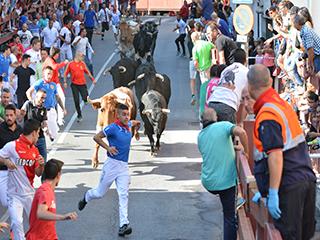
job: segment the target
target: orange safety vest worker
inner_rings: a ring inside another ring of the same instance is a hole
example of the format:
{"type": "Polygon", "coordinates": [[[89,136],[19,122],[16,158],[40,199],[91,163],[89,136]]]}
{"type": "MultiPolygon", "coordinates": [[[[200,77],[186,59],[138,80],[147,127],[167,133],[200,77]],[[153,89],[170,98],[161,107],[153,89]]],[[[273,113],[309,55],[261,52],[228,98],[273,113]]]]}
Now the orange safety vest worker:
{"type": "Polygon", "coordinates": [[[279,94],[271,87],[258,98],[254,106],[254,110],[256,117],[254,128],[254,146],[255,144],[254,158],[255,162],[254,171],[258,188],[262,196],[266,196],[268,192],[269,186],[268,155],[270,152],[281,149],[283,152],[283,171],[280,186],[280,190],[286,187],[306,180],[311,181],[315,181],[316,178],[311,166],[311,162],[308,151],[303,132],[298,119],[297,115],[292,108],[287,102],[280,98],[279,94]]]}

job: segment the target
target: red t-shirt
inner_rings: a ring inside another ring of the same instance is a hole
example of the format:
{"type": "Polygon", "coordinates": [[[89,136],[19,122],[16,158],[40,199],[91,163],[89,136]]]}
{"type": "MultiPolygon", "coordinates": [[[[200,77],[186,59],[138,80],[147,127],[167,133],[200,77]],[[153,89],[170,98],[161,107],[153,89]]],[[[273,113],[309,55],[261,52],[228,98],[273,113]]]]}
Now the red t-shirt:
{"type": "Polygon", "coordinates": [[[84,62],[80,62],[72,61],[68,64],[65,74],[68,75],[70,72],[71,76],[71,80],[73,84],[78,85],[84,85],[86,84],[85,73],[87,74],[89,73],[84,62]]]}
{"type": "Polygon", "coordinates": [[[35,193],[30,214],[29,219],[30,228],[26,234],[26,240],[57,240],[58,238],[56,232],[56,226],[55,228],[56,221],[40,220],[37,217],[37,209],[40,204],[46,204],[48,207],[48,211],[53,212],[51,213],[56,213],[56,208],[54,191],[51,187],[50,183],[46,182],[45,181],[35,193]]]}
{"type": "Polygon", "coordinates": [[[52,77],[51,81],[57,84],[60,84],[59,75],[59,69],[65,66],[66,64],[65,62],[57,63],[50,57],[47,57],[47,58],[43,64],[42,67],[42,71],[48,66],[52,67],[53,71],[52,77]]]}

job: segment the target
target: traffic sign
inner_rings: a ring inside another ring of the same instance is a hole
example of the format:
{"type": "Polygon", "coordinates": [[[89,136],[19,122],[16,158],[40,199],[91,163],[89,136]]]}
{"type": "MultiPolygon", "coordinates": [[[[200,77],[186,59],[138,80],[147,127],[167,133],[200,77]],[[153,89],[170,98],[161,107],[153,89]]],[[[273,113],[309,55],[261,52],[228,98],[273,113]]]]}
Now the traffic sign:
{"type": "Polygon", "coordinates": [[[241,35],[245,35],[249,33],[252,29],[254,24],[254,16],[251,8],[247,5],[240,5],[240,6],[236,8],[234,14],[233,18],[233,22],[236,32],[241,35]]]}

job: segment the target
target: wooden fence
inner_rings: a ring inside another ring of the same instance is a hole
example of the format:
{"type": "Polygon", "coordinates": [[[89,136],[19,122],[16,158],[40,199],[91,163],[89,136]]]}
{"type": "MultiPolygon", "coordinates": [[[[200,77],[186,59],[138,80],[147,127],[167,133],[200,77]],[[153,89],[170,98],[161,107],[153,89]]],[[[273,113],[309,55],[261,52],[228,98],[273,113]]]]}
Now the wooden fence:
{"type": "Polygon", "coordinates": [[[242,154],[238,151],[236,156],[238,175],[240,184],[239,185],[239,192],[246,201],[245,207],[240,208],[238,212],[239,219],[238,240],[282,240],[280,233],[274,226],[272,222],[272,218],[268,215],[268,210],[265,205],[265,199],[262,199],[258,205],[252,202],[251,200],[254,195],[257,191],[255,179],[252,173],[253,171],[253,121],[245,121],[244,126],[248,135],[250,149],[249,160],[242,154]]]}

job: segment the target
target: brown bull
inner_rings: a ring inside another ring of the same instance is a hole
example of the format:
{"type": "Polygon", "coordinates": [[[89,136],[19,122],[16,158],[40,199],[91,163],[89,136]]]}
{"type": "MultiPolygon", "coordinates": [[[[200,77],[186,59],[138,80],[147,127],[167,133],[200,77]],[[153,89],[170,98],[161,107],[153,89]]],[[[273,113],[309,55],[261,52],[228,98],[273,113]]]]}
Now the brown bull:
{"type": "MultiPolygon", "coordinates": [[[[136,111],[137,111],[133,93],[129,88],[123,87],[119,87],[106,94],[98,99],[92,100],[88,98],[88,102],[92,105],[93,108],[99,110],[98,114],[97,125],[96,127],[97,131],[102,131],[105,126],[109,125],[115,121],[116,111],[116,104],[121,103],[127,105],[129,109],[130,115],[130,119],[133,120],[136,118],[136,111]]],[[[98,156],[99,146],[100,145],[96,144],[94,153],[92,159],[92,167],[97,168],[99,163],[98,156]]],[[[139,135],[135,128],[132,128],[133,134],[138,141],[139,135]]]]}

